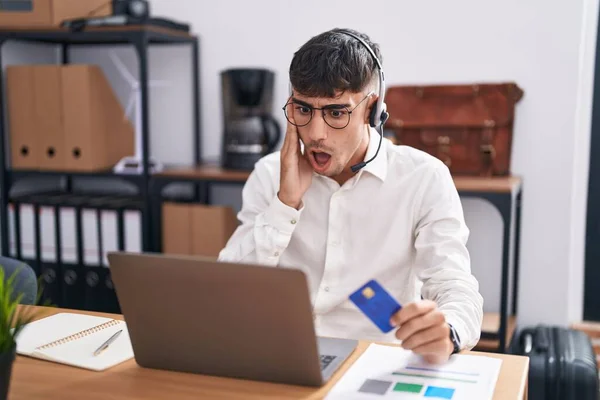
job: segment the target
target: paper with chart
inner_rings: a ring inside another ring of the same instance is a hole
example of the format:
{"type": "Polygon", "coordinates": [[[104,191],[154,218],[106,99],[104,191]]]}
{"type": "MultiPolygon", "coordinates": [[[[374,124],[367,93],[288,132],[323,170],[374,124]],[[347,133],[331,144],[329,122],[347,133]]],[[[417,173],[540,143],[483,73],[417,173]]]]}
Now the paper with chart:
{"type": "Polygon", "coordinates": [[[468,400],[491,400],[499,373],[502,361],[495,358],[471,355],[455,355],[446,363],[439,365],[433,365],[423,362],[421,358],[413,353],[399,347],[371,344],[355,363],[351,366],[331,390],[325,399],[381,399],[468,400]]]}

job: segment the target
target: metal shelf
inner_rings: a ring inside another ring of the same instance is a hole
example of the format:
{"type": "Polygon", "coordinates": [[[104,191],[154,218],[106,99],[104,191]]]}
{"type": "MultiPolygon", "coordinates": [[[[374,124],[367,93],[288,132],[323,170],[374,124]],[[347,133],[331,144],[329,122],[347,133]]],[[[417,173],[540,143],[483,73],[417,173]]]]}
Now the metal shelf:
{"type": "Polygon", "coordinates": [[[0,41],[11,40],[17,40],[55,44],[78,45],[109,44],[126,44],[138,39],[142,38],[149,44],[190,43],[197,41],[197,37],[186,32],[150,25],[130,25],[119,27],[91,27],[79,32],[74,32],[64,28],[0,28],[0,41]]]}
{"type": "Polygon", "coordinates": [[[110,170],[102,171],[92,171],[88,172],[82,171],[65,171],[43,170],[7,169],[7,174],[8,184],[11,185],[17,181],[22,179],[33,178],[53,177],[80,178],[84,178],[88,179],[99,178],[106,179],[104,178],[118,179],[130,182],[139,185],[143,183],[144,179],[142,175],[124,174],[115,173],[110,170]]]}

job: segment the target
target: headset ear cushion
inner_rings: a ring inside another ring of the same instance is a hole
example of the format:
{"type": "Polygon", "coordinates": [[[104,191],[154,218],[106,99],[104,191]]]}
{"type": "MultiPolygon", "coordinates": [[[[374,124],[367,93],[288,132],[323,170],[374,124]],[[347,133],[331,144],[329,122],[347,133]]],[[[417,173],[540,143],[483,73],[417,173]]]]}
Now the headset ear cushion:
{"type": "Polygon", "coordinates": [[[371,111],[369,117],[369,123],[371,127],[376,127],[376,117],[378,110],[377,103],[374,103],[371,109],[371,111]]]}

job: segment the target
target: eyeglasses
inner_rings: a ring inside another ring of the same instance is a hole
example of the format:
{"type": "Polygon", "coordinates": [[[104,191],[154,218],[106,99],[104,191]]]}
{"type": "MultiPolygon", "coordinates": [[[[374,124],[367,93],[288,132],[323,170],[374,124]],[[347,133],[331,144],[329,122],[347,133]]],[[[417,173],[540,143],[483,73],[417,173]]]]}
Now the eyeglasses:
{"type": "Polygon", "coordinates": [[[313,107],[297,100],[288,101],[282,108],[286,117],[289,122],[297,127],[302,127],[308,125],[311,121],[315,110],[322,110],[322,116],[327,125],[335,129],[342,129],[349,125],[352,112],[374,92],[371,92],[360,101],[354,108],[350,109],[343,105],[330,105],[320,108],[313,107]],[[293,111],[293,121],[290,115],[293,111]],[[289,109],[291,105],[294,109],[289,109]]]}

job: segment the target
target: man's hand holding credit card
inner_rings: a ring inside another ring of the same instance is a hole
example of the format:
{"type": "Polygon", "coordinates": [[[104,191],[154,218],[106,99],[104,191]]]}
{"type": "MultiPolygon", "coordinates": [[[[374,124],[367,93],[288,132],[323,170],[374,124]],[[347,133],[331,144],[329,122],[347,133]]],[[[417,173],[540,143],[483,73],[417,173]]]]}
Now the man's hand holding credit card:
{"type": "Polygon", "coordinates": [[[456,350],[455,344],[451,338],[451,329],[445,318],[444,314],[439,310],[435,302],[428,300],[422,300],[401,306],[377,281],[371,280],[351,294],[349,298],[382,332],[387,333],[396,328],[395,337],[402,341],[402,347],[424,357],[425,361],[432,363],[440,363],[446,361],[456,350]]]}

